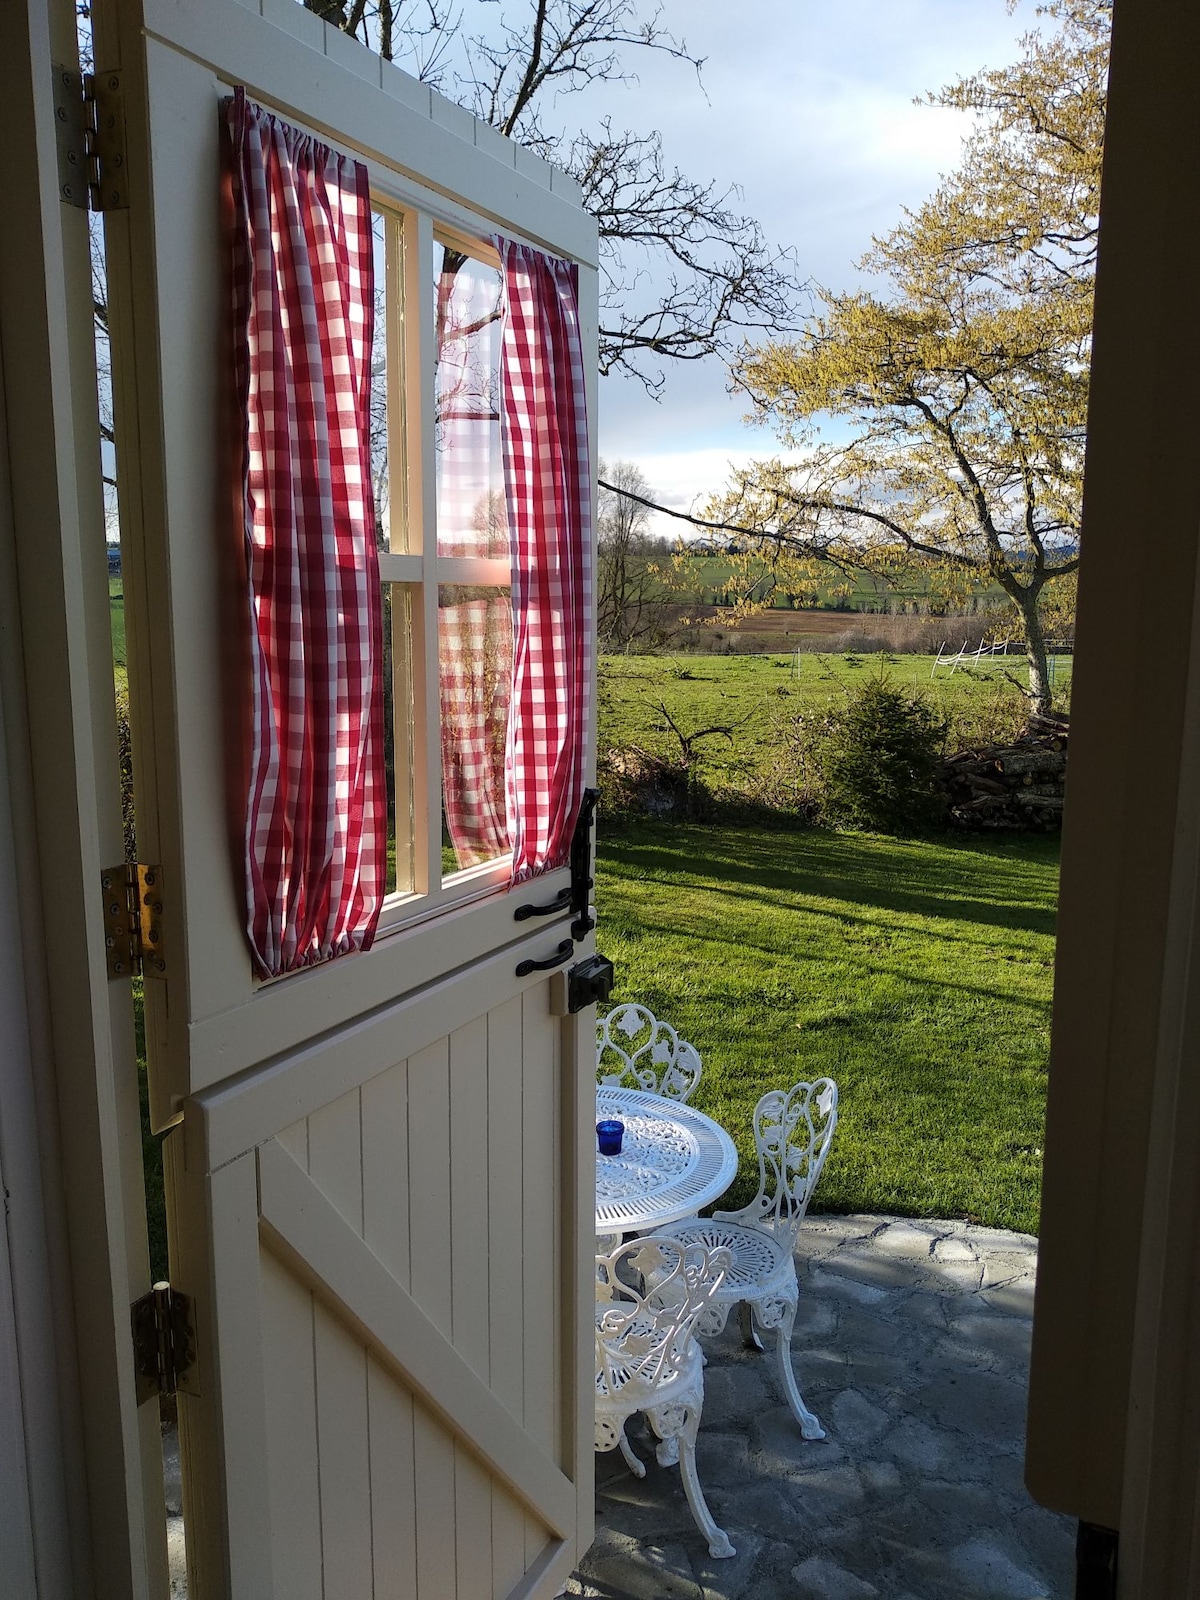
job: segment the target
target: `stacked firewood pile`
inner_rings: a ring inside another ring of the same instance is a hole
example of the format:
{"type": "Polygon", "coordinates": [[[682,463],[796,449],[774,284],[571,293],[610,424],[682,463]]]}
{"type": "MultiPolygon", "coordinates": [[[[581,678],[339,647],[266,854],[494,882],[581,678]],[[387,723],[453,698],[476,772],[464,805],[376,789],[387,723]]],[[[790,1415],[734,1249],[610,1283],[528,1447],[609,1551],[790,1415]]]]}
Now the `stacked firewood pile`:
{"type": "Polygon", "coordinates": [[[1061,825],[1067,760],[1068,716],[1032,714],[1018,739],[1013,744],[985,746],[956,753],[943,763],[943,779],[947,793],[950,820],[964,828],[981,829],[1055,830],[1061,825]]]}

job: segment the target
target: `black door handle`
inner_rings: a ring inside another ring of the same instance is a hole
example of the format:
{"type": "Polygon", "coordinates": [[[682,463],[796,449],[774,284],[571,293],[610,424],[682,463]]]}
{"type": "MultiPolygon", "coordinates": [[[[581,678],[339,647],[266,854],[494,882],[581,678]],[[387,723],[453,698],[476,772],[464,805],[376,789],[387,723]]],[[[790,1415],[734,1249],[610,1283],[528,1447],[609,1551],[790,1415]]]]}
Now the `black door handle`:
{"type": "Polygon", "coordinates": [[[572,904],[573,887],[569,885],[562,888],[552,901],[540,904],[528,903],[519,906],[514,912],[514,920],[520,921],[551,914],[565,909],[572,904]]]}
{"type": "Polygon", "coordinates": [[[574,955],[574,942],[570,939],[565,939],[560,942],[554,955],[544,960],[525,959],[518,964],[515,970],[516,977],[523,977],[535,971],[551,970],[562,965],[574,955]]]}

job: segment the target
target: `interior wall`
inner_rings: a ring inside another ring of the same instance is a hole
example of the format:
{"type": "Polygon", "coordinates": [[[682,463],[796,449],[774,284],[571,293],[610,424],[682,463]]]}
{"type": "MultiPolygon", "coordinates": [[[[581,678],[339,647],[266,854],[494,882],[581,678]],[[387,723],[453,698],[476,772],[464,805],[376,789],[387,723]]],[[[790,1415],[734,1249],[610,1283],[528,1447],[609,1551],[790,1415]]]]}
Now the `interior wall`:
{"type": "MultiPolygon", "coordinates": [[[[1127,1495],[1127,1440],[1143,1427],[1145,1357],[1181,1336],[1155,1295],[1154,1241],[1165,1226],[1164,1194],[1146,1190],[1160,1178],[1164,1133],[1175,1121],[1180,1072],[1196,1074],[1181,1025],[1187,990],[1179,966],[1197,932],[1193,888],[1197,792],[1188,771],[1200,734],[1190,692],[1197,611],[1198,554],[1194,377],[1200,369],[1200,322],[1194,285],[1200,250],[1200,133],[1195,88],[1200,70],[1200,13],[1190,0],[1116,0],[1100,238],[1069,777],[1064,834],[1038,1291],[1035,1312],[1027,1459],[1028,1484],[1042,1503],[1121,1532],[1128,1547],[1144,1514],[1127,1495]]],[[[1192,1589],[1137,1587],[1127,1560],[1122,1594],[1177,1600],[1192,1589]]],[[[1194,1249],[1170,1268],[1194,1286],[1199,1263],[1194,1249]]],[[[1175,1372],[1175,1408],[1186,1398],[1180,1384],[1195,1345],[1175,1372]]],[[[1192,1416],[1190,1480],[1194,1494],[1196,1430],[1192,1416]]],[[[1174,1202],[1193,1209],[1197,1198],[1177,1191],[1174,1202]]]]}

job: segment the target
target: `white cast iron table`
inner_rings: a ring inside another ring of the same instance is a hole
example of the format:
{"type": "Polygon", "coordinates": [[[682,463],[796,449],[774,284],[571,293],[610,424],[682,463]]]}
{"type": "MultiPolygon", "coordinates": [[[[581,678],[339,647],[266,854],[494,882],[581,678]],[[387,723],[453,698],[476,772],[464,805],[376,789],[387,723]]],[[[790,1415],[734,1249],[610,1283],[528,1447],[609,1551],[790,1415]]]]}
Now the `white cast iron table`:
{"type": "Polygon", "coordinates": [[[733,1141],[720,1125],[689,1105],[637,1090],[605,1086],[597,1088],[597,1119],[618,1118],[626,1124],[620,1156],[596,1155],[596,1234],[620,1236],[645,1231],[693,1215],[724,1192],[737,1172],[738,1158],[733,1141]]]}

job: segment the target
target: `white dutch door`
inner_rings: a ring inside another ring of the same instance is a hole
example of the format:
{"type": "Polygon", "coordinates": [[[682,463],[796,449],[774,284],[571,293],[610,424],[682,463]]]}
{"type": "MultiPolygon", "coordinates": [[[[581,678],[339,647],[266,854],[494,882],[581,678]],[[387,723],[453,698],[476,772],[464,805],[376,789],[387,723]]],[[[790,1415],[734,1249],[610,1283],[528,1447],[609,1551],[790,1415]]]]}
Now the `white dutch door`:
{"type": "MultiPolygon", "coordinates": [[[[387,1596],[466,1600],[555,1594],[592,1537],[591,1249],[594,1011],[568,1012],[565,972],[594,948],[565,864],[511,888],[512,840],[506,819],[505,766],[514,664],[513,614],[499,397],[504,262],[497,236],[576,265],[583,350],[595,348],[596,234],[572,184],[289,0],[110,0],[96,17],[98,66],[120,70],[126,106],[129,209],[107,215],[140,855],[161,867],[164,972],[145,977],[153,1118],[166,1137],[173,1284],[197,1302],[199,1363],[179,1406],[192,1600],[387,1596]],[[223,118],[238,85],[251,106],[366,169],[374,275],[369,488],[378,526],[378,590],[365,610],[385,659],[385,796],[373,796],[384,901],[372,947],[288,970],[287,954],[251,959],[243,860],[254,701],[234,366],[223,118]]],[[[594,766],[585,735],[580,783],[594,766]]]]}

